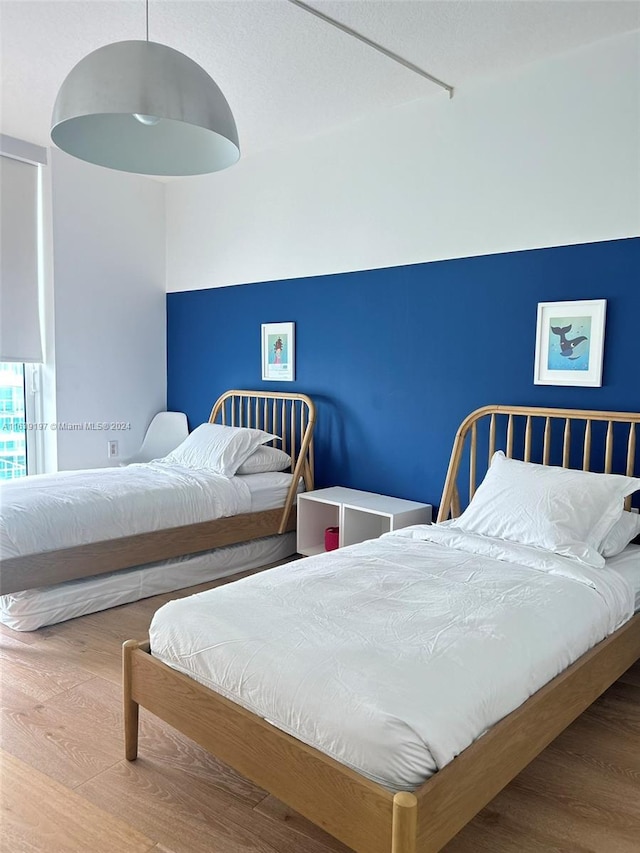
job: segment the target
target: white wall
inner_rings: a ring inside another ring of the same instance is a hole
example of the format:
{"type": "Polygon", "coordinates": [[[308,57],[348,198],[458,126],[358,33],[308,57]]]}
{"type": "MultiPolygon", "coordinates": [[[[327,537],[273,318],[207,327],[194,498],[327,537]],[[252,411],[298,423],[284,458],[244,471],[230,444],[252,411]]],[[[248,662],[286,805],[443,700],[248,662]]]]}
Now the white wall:
{"type": "Polygon", "coordinates": [[[202,178],[183,179],[167,185],[167,285],[173,291],[415,263],[425,261],[627,237],[640,234],[640,35],[636,33],[605,41],[562,57],[530,65],[506,78],[460,87],[451,102],[446,98],[416,101],[298,145],[248,158],[227,171],[202,178]]]}
{"type": "Polygon", "coordinates": [[[119,441],[120,459],[136,451],[153,414],[166,407],[166,334],[164,185],[146,178],[92,166],[53,149],[51,153],[57,422],[66,423],[129,421],[132,429],[123,431],[58,430],[58,465],[61,470],[118,464],[107,458],[107,441],[114,438],[119,441]]]}

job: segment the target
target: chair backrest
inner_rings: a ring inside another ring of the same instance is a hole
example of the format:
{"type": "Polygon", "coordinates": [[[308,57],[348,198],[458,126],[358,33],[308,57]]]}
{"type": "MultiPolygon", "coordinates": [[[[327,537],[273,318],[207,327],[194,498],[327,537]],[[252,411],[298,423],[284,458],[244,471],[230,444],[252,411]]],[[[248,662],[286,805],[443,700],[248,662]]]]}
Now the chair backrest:
{"type": "Polygon", "coordinates": [[[186,414],[180,412],[159,412],[152,420],[148,428],[140,450],[134,455],[134,460],[138,462],[145,462],[165,456],[178,446],[189,434],[186,414]]]}

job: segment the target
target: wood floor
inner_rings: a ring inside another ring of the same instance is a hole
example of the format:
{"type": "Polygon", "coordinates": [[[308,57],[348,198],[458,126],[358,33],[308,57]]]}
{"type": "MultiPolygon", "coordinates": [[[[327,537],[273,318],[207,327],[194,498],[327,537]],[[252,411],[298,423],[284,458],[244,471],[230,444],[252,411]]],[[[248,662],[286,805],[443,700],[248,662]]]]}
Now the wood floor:
{"type": "MultiPolygon", "coordinates": [[[[2,802],[1,853],[239,853],[349,853],[346,848],[142,709],[140,757],[134,764],[124,761],[121,730],[120,645],[127,638],[144,638],[152,614],[164,601],[217,585],[209,584],[181,593],[167,594],[30,633],[17,633],[0,626],[0,659],[2,668],[0,797],[2,802]]],[[[640,849],[640,666],[639,662],[537,759],[446,847],[446,853],[584,853],[637,853],[640,849]]]]}

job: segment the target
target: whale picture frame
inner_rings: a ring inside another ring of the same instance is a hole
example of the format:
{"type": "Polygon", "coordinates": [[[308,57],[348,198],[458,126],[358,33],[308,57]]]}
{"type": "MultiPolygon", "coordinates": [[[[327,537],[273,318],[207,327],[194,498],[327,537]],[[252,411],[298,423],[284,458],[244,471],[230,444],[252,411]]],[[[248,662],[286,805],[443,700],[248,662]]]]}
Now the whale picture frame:
{"type": "Polygon", "coordinates": [[[601,387],[602,380],[606,312],[607,299],[538,303],[534,376],[534,384],[566,386],[601,387]]]}

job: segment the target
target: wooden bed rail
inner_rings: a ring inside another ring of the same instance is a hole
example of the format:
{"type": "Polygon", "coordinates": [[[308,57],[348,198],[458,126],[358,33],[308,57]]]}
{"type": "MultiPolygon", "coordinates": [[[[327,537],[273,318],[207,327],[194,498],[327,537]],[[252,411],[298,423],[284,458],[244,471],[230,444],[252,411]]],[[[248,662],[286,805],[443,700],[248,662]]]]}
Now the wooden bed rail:
{"type": "Polygon", "coordinates": [[[151,656],[148,642],[126,641],[123,647],[123,690],[126,760],[133,761],[137,757],[139,704],[160,717],[261,787],[277,797],[359,853],[436,853],[539,753],[637,660],[640,653],[640,615],[636,615],[617,631],[591,649],[473,743],[414,792],[391,792],[295,738],[151,656]]]}
{"type": "Polygon", "coordinates": [[[415,840],[415,816],[412,824],[410,814],[395,815],[394,794],[323,753],[305,744],[250,712],[185,675],[170,668],[149,653],[149,643],[130,640],[123,644],[123,691],[126,759],[132,762],[137,756],[138,732],[138,705],[142,706],[173,726],[239,772],[341,840],[350,847],[362,853],[410,853],[410,849],[403,845],[412,827],[415,840]],[[392,822],[402,827],[392,831],[392,822]]]}
{"type": "Polygon", "coordinates": [[[315,403],[306,395],[298,393],[238,390],[229,390],[216,400],[208,422],[259,429],[280,436],[281,442],[273,441],[271,445],[280,448],[292,457],[292,480],[287,496],[278,533],[286,532],[291,511],[294,506],[300,476],[304,479],[306,492],[314,489],[314,464],[313,433],[316,417],[315,403]]]}
{"type": "MultiPolygon", "coordinates": [[[[606,430],[602,429],[603,452],[601,470],[605,473],[618,473],[634,476],[640,469],[640,443],[637,439],[640,414],[625,412],[491,405],[476,410],[463,421],[456,434],[438,515],[438,522],[459,516],[462,509],[459,482],[461,464],[468,439],[469,443],[468,497],[472,499],[479,482],[478,473],[479,461],[482,457],[488,463],[496,450],[503,450],[507,457],[525,461],[573,467],[570,460],[579,457],[581,470],[595,470],[592,464],[594,424],[606,423],[606,430]],[[486,456],[480,457],[478,424],[488,419],[488,443],[486,456]],[[539,426],[543,441],[534,443],[534,431],[539,426]],[[559,424],[561,432],[561,451],[558,430],[554,430],[554,424],[559,424]],[[576,423],[585,425],[577,429],[572,429],[576,423]],[[533,449],[542,449],[537,457],[533,449]],[[624,455],[623,464],[619,464],[619,458],[624,455]],[[552,458],[552,450],[558,449],[557,453],[552,458]],[[498,440],[499,425],[502,442],[498,440]],[[499,423],[499,419],[506,419],[506,423],[499,423]]],[[[624,501],[627,509],[631,507],[631,496],[624,501]]]]}

